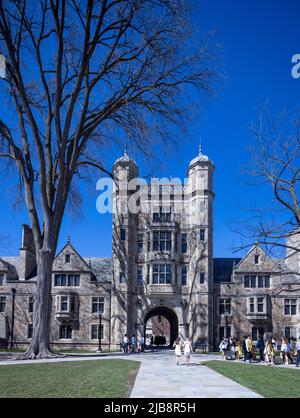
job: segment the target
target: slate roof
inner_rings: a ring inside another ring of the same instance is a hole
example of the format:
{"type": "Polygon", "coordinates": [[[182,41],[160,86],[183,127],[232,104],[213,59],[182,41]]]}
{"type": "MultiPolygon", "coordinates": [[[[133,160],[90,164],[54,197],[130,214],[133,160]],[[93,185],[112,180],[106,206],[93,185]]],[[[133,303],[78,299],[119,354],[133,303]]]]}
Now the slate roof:
{"type": "Polygon", "coordinates": [[[24,265],[22,260],[20,256],[16,256],[14,257],[1,257],[1,259],[4,263],[6,265],[7,269],[10,274],[11,278],[18,279],[16,278],[23,279],[24,279],[24,265]]]}
{"type": "Polygon", "coordinates": [[[214,283],[226,282],[230,282],[231,280],[231,276],[234,264],[238,264],[241,260],[241,258],[214,258],[213,261],[213,265],[214,283]]]}
{"type": "Polygon", "coordinates": [[[90,263],[92,271],[99,282],[111,281],[112,279],[112,260],[109,258],[93,258],[83,257],[84,261],[89,265],[90,263]]]}

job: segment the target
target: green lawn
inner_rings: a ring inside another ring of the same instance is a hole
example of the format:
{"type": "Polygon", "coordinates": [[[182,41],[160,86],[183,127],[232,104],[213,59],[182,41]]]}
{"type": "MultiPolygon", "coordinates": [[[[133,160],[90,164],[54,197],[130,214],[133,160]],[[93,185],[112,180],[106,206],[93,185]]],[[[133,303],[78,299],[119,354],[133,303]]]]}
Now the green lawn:
{"type": "Polygon", "coordinates": [[[206,366],[248,388],[267,398],[300,398],[300,370],[278,368],[270,366],[263,366],[230,362],[214,361],[204,362],[206,366]]]}
{"type": "Polygon", "coordinates": [[[92,398],[103,397],[129,397],[140,363],[132,361],[115,359],[117,360],[82,361],[45,364],[33,364],[23,365],[0,366],[0,398],[49,398],[88,397],[92,398]]]}

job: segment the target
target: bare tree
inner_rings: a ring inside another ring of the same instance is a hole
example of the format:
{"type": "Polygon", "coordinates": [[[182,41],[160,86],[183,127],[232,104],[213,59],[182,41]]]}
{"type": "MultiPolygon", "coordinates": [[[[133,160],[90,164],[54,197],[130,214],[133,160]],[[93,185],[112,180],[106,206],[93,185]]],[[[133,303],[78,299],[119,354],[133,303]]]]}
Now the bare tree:
{"type": "Polygon", "coordinates": [[[27,358],[40,358],[52,355],[49,344],[51,309],[51,271],[62,221],[74,179],[89,166],[106,171],[100,162],[101,146],[107,138],[117,141],[116,130],[123,132],[141,151],[145,151],[153,139],[170,140],[170,126],[183,123],[188,110],[186,96],[190,86],[209,91],[213,76],[207,40],[198,38],[198,44],[189,42],[192,32],[188,21],[189,11],[188,2],[178,0],[0,0],[0,51],[6,58],[7,76],[1,85],[2,103],[9,99],[11,114],[5,114],[2,105],[0,124],[1,157],[14,163],[19,173],[35,241],[38,280],[34,306],[33,335],[31,344],[26,354],[27,358]]]}
{"type": "Polygon", "coordinates": [[[286,111],[279,114],[272,113],[267,105],[259,112],[258,123],[250,125],[250,130],[253,135],[256,144],[251,148],[252,164],[250,174],[255,180],[255,186],[266,191],[264,202],[255,208],[251,208],[252,216],[250,222],[243,221],[239,233],[250,242],[248,247],[256,243],[263,245],[270,255],[286,255],[291,256],[300,251],[300,247],[298,243],[300,222],[300,115],[292,116],[286,111]]]}

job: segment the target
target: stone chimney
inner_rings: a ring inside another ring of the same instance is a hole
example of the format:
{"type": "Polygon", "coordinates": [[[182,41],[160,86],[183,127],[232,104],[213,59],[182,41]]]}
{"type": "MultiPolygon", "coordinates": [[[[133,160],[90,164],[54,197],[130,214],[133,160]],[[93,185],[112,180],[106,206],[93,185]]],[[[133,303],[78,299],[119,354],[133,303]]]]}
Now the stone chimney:
{"type": "Polygon", "coordinates": [[[32,277],[33,274],[36,267],[36,258],[34,240],[32,230],[28,225],[22,225],[22,245],[20,249],[21,268],[22,274],[19,278],[21,280],[26,280],[32,277]]]}

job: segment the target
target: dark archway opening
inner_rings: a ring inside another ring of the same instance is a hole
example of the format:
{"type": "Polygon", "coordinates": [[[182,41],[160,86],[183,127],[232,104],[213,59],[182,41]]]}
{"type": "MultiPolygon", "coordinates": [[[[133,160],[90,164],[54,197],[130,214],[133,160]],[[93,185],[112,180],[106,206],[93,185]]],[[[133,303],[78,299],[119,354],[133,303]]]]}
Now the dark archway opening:
{"type": "MultiPolygon", "coordinates": [[[[144,335],[149,337],[150,333],[149,326],[148,322],[152,319],[151,329],[153,332],[157,332],[157,335],[164,336],[166,341],[166,347],[172,347],[174,342],[178,336],[179,332],[178,319],[176,315],[171,309],[164,307],[158,307],[151,310],[146,316],[144,322],[144,335]]],[[[153,343],[155,335],[153,335],[153,343]]]]}

